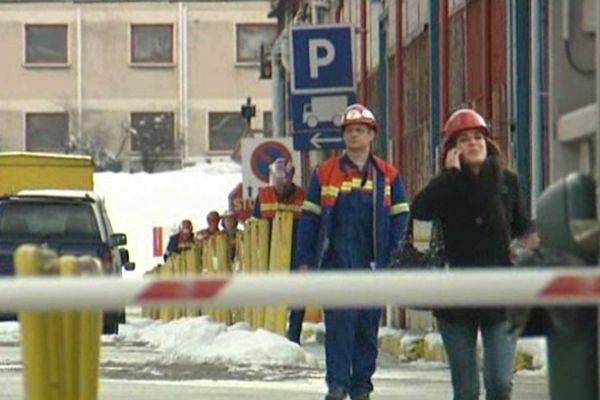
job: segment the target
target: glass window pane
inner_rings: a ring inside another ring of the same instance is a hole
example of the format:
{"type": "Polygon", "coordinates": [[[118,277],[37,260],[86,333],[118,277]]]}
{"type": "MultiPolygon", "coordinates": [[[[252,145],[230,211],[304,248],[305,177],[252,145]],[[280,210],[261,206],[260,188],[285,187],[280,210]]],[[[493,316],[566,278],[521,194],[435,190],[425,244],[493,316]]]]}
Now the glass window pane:
{"type": "Polygon", "coordinates": [[[71,240],[86,240],[95,241],[100,240],[100,233],[93,210],[89,204],[45,203],[12,202],[0,208],[0,238],[5,239],[24,236],[31,238],[37,238],[71,240]]]}
{"type": "Polygon", "coordinates": [[[28,25],[26,28],[26,63],[67,63],[67,25],[58,26],[28,25]]]}
{"type": "Polygon", "coordinates": [[[258,62],[260,57],[260,45],[264,43],[265,44],[272,45],[277,37],[277,26],[274,24],[237,24],[237,62],[258,62]]]}
{"type": "Polygon", "coordinates": [[[246,129],[246,120],[238,113],[232,113],[214,112],[209,114],[209,149],[212,151],[230,151],[235,149],[246,129]]]}
{"type": "Polygon", "coordinates": [[[59,113],[55,114],[27,114],[26,119],[26,149],[29,151],[39,151],[64,152],[68,144],[69,132],[69,125],[68,114],[64,113],[59,113]]]}
{"type": "Polygon", "coordinates": [[[138,62],[169,63],[173,62],[173,25],[132,25],[132,62],[138,62]]]}
{"type": "Polygon", "coordinates": [[[163,151],[174,151],[174,113],[170,112],[161,112],[157,113],[131,113],[131,127],[135,130],[135,134],[131,136],[131,151],[140,151],[144,150],[153,153],[159,153],[163,151]]]}

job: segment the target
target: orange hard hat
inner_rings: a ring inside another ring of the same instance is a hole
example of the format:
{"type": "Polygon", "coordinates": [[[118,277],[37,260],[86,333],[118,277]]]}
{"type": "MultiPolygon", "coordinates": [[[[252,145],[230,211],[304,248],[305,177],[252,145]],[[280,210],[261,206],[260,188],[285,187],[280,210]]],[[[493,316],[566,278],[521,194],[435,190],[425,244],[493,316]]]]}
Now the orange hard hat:
{"type": "Polygon", "coordinates": [[[342,129],[350,125],[359,124],[367,125],[368,126],[376,131],[377,131],[377,122],[374,113],[370,109],[363,105],[356,103],[358,104],[353,104],[347,107],[342,116],[342,120],[341,125],[342,129]]]}

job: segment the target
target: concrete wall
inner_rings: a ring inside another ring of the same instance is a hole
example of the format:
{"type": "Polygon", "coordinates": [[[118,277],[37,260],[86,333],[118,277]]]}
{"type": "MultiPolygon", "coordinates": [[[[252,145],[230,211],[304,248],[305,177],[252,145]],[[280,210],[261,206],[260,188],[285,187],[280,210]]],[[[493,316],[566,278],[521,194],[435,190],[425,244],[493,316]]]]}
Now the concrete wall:
{"type": "Polygon", "coordinates": [[[551,180],[553,181],[573,171],[582,170],[593,170],[590,154],[593,150],[593,137],[595,132],[588,132],[581,128],[581,123],[590,118],[583,116],[567,117],[571,113],[595,102],[595,72],[585,74],[577,71],[573,64],[569,62],[568,49],[572,61],[577,68],[593,70],[595,62],[594,58],[595,35],[583,31],[582,26],[584,1],[566,2],[571,6],[570,15],[569,41],[563,38],[563,11],[562,2],[550,2],[550,109],[551,161],[551,180]],[[590,139],[587,143],[580,141],[590,139]]]}
{"type": "MultiPolygon", "coordinates": [[[[117,153],[127,133],[131,112],[169,111],[174,113],[176,143],[181,145],[171,156],[193,159],[209,154],[208,111],[238,113],[247,96],[251,96],[257,107],[257,117],[253,122],[253,128],[262,128],[262,112],[271,110],[271,81],[260,81],[257,63],[236,63],[236,23],[276,23],[266,17],[271,7],[268,1],[239,2],[149,3],[67,4],[0,4],[0,36],[2,89],[0,93],[0,150],[25,150],[24,117],[27,112],[69,112],[70,134],[90,136],[103,143],[109,152],[117,153]],[[52,24],[68,24],[68,64],[59,66],[33,66],[24,64],[24,30],[26,24],[52,24]],[[131,24],[173,24],[173,63],[158,65],[131,64],[131,24]],[[79,106],[84,120],[79,124],[79,106]],[[188,35],[179,35],[182,29],[188,35]]],[[[138,158],[127,143],[120,157],[126,161],[138,158]]]]}

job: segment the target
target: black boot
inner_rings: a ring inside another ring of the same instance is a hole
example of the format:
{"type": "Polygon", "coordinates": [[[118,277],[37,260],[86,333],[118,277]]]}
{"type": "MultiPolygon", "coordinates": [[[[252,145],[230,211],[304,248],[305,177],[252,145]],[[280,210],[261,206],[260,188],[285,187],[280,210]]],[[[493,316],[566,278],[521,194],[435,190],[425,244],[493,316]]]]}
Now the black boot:
{"type": "Polygon", "coordinates": [[[330,390],[326,395],[324,400],[342,400],[346,399],[346,393],[341,389],[335,388],[337,389],[330,390]]]}

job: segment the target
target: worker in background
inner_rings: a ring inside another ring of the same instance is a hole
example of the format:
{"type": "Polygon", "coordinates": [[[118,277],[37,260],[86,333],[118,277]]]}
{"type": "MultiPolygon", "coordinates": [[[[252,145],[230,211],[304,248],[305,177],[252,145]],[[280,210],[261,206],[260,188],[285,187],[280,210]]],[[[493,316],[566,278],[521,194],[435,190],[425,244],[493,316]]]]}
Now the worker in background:
{"type": "MultiPolygon", "coordinates": [[[[286,211],[294,213],[294,220],[291,237],[292,243],[292,253],[291,267],[292,271],[296,270],[294,259],[296,235],[296,229],[305,196],[304,190],[293,182],[295,171],[292,161],[284,158],[278,158],[269,166],[269,185],[259,189],[259,193],[255,202],[254,217],[272,221],[277,211],[286,211]]],[[[298,309],[291,309],[288,324],[288,339],[296,343],[300,344],[301,333],[305,312],[304,308],[298,309]]]]}
{"type": "Polygon", "coordinates": [[[189,219],[185,219],[180,222],[178,229],[178,232],[170,236],[165,253],[164,252],[163,258],[165,262],[172,254],[180,254],[184,250],[194,245],[193,226],[189,219]]]}
{"type": "Polygon", "coordinates": [[[208,213],[206,217],[206,222],[207,220],[208,227],[203,229],[196,233],[196,241],[201,242],[207,239],[218,232],[219,232],[219,222],[221,217],[218,212],[213,210],[208,213]]]}

